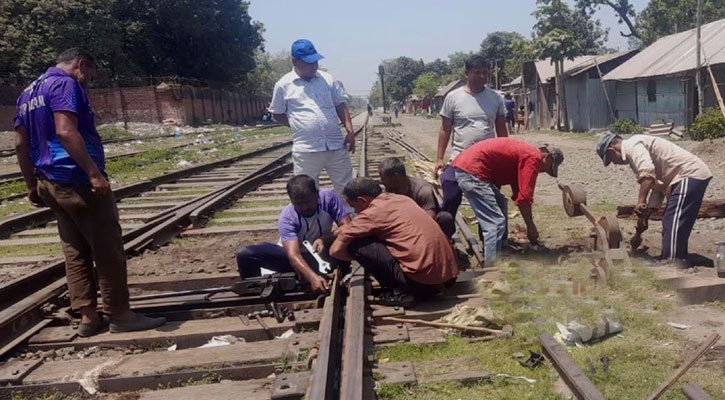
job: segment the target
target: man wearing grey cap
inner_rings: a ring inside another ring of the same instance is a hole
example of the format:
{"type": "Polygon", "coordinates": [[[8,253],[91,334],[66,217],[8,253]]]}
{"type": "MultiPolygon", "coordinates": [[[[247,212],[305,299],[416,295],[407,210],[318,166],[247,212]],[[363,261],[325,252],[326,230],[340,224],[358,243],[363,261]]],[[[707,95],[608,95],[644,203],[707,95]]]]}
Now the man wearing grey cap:
{"type": "Polygon", "coordinates": [[[545,172],[554,177],[558,177],[558,169],[564,159],[563,153],[557,148],[547,146],[538,148],[519,140],[507,137],[489,139],[478,142],[462,152],[452,163],[459,186],[471,205],[478,220],[484,243],[485,265],[490,266],[501,252],[503,242],[506,238],[508,218],[507,199],[499,192],[502,185],[511,185],[514,202],[518,207],[526,224],[528,239],[533,244],[538,243],[539,234],[533,219],[531,206],[533,201],[536,182],[539,172],[545,172]]]}
{"type": "MultiPolygon", "coordinates": [[[[605,167],[611,163],[622,165],[629,164],[639,183],[638,199],[635,213],[638,217],[638,231],[642,232],[647,229],[649,215],[659,207],[665,197],[667,199],[662,221],[662,260],[686,260],[688,252],[688,241],[712,174],[707,166],[700,158],[671,142],[661,138],[645,135],[635,135],[625,140],[610,132],[605,132],[597,145],[596,153],[603,160],[605,167]]],[[[635,249],[639,244],[639,234],[630,242],[635,249]]]]}
{"type": "Polygon", "coordinates": [[[330,177],[336,192],[340,194],[345,185],[352,179],[352,164],[348,152],[355,153],[355,139],[350,115],[347,104],[347,95],[341,83],[326,72],[318,70],[318,61],[323,58],[309,40],[299,39],[292,44],[291,55],[294,69],[276,82],[269,110],[276,121],[291,128],[293,141],[292,152],[295,176],[302,174],[312,177],[318,184],[320,172],[325,169],[330,177]],[[339,125],[341,120],[348,135],[343,137],[339,125]]]}

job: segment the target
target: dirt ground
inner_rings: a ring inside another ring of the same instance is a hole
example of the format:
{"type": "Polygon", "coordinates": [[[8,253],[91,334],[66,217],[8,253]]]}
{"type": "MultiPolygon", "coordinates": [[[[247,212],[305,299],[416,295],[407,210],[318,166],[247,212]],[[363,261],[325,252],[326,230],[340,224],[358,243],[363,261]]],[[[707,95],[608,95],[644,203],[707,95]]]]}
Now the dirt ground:
{"type": "MultiPolygon", "coordinates": [[[[558,182],[565,184],[581,184],[586,187],[588,204],[595,210],[614,214],[616,205],[631,205],[636,203],[638,186],[629,166],[604,166],[594,150],[599,136],[584,134],[564,134],[532,131],[512,136],[536,145],[548,144],[559,147],[564,152],[565,160],[560,169],[558,182]]],[[[725,139],[698,142],[684,140],[675,142],[702,158],[714,175],[706,193],[706,199],[725,199],[725,139]]],[[[435,118],[415,117],[400,113],[397,129],[406,135],[405,139],[435,159],[440,120],[435,118]]],[[[716,250],[715,241],[723,238],[722,233],[725,228],[725,219],[698,219],[690,243],[690,251],[712,259],[716,250]]],[[[544,211],[559,209],[563,213],[561,193],[556,184],[557,180],[545,174],[540,174],[536,186],[534,210],[535,221],[544,211]]],[[[661,254],[661,223],[653,220],[644,236],[643,246],[647,247],[649,257],[661,254]]],[[[538,227],[545,243],[558,246],[569,244],[569,237],[550,232],[552,228],[540,223],[538,227]],[[568,241],[560,243],[561,239],[568,241]]],[[[634,233],[635,221],[618,220],[627,240],[634,233]]],[[[583,217],[571,220],[572,225],[563,228],[572,231],[586,228],[588,224],[583,217]]],[[[509,204],[509,211],[514,212],[515,206],[509,204]]]]}
{"type": "Polygon", "coordinates": [[[215,274],[225,274],[237,272],[235,254],[241,247],[266,242],[277,242],[277,233],[271,233],[241,233],[233,235],[223,235],[216,237],[177,239],[170,244],[153,251],[147,251],[137,257],[129,258],[128,263],[128,270],[129,280],[136,281],[145,277],[165,277],[182,280],[197,277],[208,277],[215,274]]]}

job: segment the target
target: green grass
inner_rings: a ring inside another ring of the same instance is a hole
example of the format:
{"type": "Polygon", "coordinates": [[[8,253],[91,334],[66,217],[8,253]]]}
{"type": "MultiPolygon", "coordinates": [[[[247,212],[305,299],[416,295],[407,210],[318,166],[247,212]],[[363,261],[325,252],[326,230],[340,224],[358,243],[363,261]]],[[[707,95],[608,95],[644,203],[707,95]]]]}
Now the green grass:
{"type": "MultiPolygon", "coordinates": [[[[406,388],[385,385],[380,392],[381,399],[442,399],[475,398],[518,399],[522,398],[541,399],[557,398],[553,391],[553,384],[557,376],[552,368],[542,367],[532,370],[520,366],[511,356],[515,352],[541,351],[536,338],[541,332],[556,333],[556,322],[566,323],[568,317],[584,323],[591,323],[608,310],[615,310],[624,328],[621,337],[615,336],[597,344],[568,349],[572,357],[592,381],[609,399],[644,398],[675,370],[688,353],[684,346],[687,340],[667,325],[667,313],[675,309],[676,303],[658,283],[652,270],[638,265],[632,270],[621,267],[614,272],[609,282],[596,285],[589,278],[590,261],[574,255],[560,261],[553,254],[549,256],[524,256],[515,261],[505,261],[498,264],[512,290],[510,294],[494,296],[483,290],[482,294],[489,300],[489,307],[516,328],[514,339],[477,343],[469,343],[457,336],[450,336],[444,345],[418,346],[403,344],[378,350],[378,359],[419,362],[431,360],[473,356],[479,360],[477,367],[491,372],[525,376],[538,381],[534,384],[495,378],[490,382],[472,385],[444,384],[406,388]],[[603,355],[610,358],[610,373],[604,376],[599,360],[603,355]],[[595,364],[599,372],[593,376],[586,367],[587,358],[595,364]],[[573,294],[573,282],[582,282],[584,294],[573,294]]],[[[725,393],[725,381],[718,377],[718,368],[700,366],[686,374],[681,383],[696,383],[711,393],[725,393]]],[[[680,398],[676,389],[663,398],[680,398]]]]}
{"type": "Polygon", "coordinates": [[[60,242],[57,244],[49,244],[29,245],[6,247],[0,247],[0,258],[5,258],[25,256],[61,255],[61,249],[60,242]]]}
{"type": "Polygon", "coordinates": [[[24,180],[20,179],[22,180],[9,182],[0,185],[0,198],[3,198],[12,195],[25,192],[27,191],[27,187],[24,180]]]}
{"type": "Polygon", "coordinates": [[[103,140],[135,138],[135,137],[142,138],[142,137],[135,134],[131,131],[125,130],[121,127],[113,125],[107,125],[97,129],[98,133],[103,140]]]}

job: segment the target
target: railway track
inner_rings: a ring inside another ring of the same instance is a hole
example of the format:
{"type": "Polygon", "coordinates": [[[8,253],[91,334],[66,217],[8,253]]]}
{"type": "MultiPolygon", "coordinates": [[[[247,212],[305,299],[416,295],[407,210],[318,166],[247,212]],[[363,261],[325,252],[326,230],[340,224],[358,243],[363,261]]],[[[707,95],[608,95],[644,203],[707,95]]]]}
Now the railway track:
{"type": "MultiPolygon", "coordinates": [[[[288,141],[238,157],[191,170],[181,171],[150,182],[143,182],[116,190],[123,223],[138,222],[143,224],[127,225],[124,231],[125,248],[130,256],[165,243],[182,232],[186,226],[198,227],[189,230],[189,236],[207,236],[214,233],[203,230],[218,209],[246,206],[244,195],[253,192],[267,196],[261,188],[267,185],[275,189],[289,174],[291,167],[288,141]]],[[[26,342],[29,349],[75,348],[79,351],[95,346],[145,345],[159,339],[159,335],[140,335],[101,337],[92,345],[75,337],[67,322],[59,322],[58,315],[68,311],[58,299],[65,290],[62,262],[54,262],[1,286],[2,309],[0,313],[1,344],[0,353],[5,354],[20,343],[26,342]],[[61,303],[54,316],[47,313],[52,303],[61,303]]],[[[213,297],[206,293],[202,297],[190,295],[168,299],[151,299],[136,296],[132,303],[133,309],[167,316],[171,325],[184,331],[196,329],[196,333],[186,333],[174,338],[179,348],[196,345],[199,337],[207,335],[198,331],[202,327],[211,328],[205,318],[210,309],[229,314],[254,312],[264,308],[264,301],[258,296],[241,296],[220,291],[213,297]]],[[[264,366],[220,369],[218,377],[237,377],[239,373],[249,378],[266,376],[287,361],[290,354],[312,349],[312,334],[294,335],[296,339],[279,341],[261,340],[282,333],[291,327],[299,330],[316,328],[321,318],[319,310],[310,309],[318,302],[310,294],[289,293],[281,305],[295,311],[294,323],[280,324],[272,321],[260,330],[259,326],[229,330],[245,340],[259,340],[259,343],[243,345],[237,347],[273,347],[278,350],[281,344],[288,344],[291,352],[264,366]]],[[[17,383],[13,388],[3,388],[0,393],[34,393],[51,389],[69,393],[95,391],[78,383],[53,382],[53,371],[88,371],[76,364],[55,360],[51,362],[12,360],[11,368],[26,368],[11,379],[6,379],[0,366],[0,383],[17,383]],[[34,380],[32,371],[43,376],[40,383],[34,380]]],[[[3,226],[14,232],[7,241],[20,240],[18,235],[26,237],[49,234],[49,228],[27,229],[40,223],[53,224],[43,209],[17,222],[3,226]]],[[[96,390],[111,391],[149,388],[148,379],[134,379],[129,383],[127,377],[111,381],[96,378],[96,390]]],[[[180,375],[190,380],[199,374],[188,373],[154,377],[153,382],[168,382],[172,387],[180,375]]],[[[246,231],[269,230],[271,226],[250,226],[246,231]]],[[[202,349],[185,349],[178,352],[185,357],[202,349]]],[[[271,361],[281,355],[278,351],[261,357],[271,361]]],[[[228,319],[217,320],[213,323],[230,323],[228,319]]],[[[195,363],[203,365],[196,357],[189,357],[195,363]]],[[[227,317],[246,327],[238,318],[227,317]]],[[[142,358],[152,356],[145,351],[142,358]]],[[[167,332],[161,332],[160,337],[168,336],[167,332]]]]}
{"type": "MultiPolygon", "coordinates": [[[[130,391],[135,399],[201,398],[228,399],[375,399],[373,374],[386,379],[390,371],[371,365],[374,347],[402,341],[420,344],[445,342],[440,331],[382,321],[385,316],[410,316],[435,320],[461,299],[454,296],[431,312],[369,305],[370,296],[378,290],[360,268],[345,285],[341,283],[343,272],[334,271],[330,294],[321,298],[304,290],[286,275],[241,281],[226,275],[179,279],[176,274],[130,285],[135,294],[130,301],[135,311],[167,317],[168,325],[154,331],[117,334],[104,333],[88,338],[75,337],[62,294],[66,290],[60,262],[40,268],[45,273],[0,287],[0,296],[3,300],[0,321],[3,354],[15,356],[0,367],[0,399],[58,392],[77,397],[130,391]],[[8,352],[22,343],[23,352],[8,352]],[[275,296],[266,292],[271,287],[275,296]]],[[[287,146],[280,144],[274,149],[263,149],[245,158],[228,161],[191,175],[182,173],[137,192],[130,188],[119,192],[120,204],[133,206],[120,212],[127,215],[148,214],[144,223],[125,232],[126,250],[130,256],[182,236],[213,246],[224,237],[244,237],[276,231],[275,219],[286,202],[282,184],[291,176],[287,146]],[[158,198],[177,196],[176,203],[145,210],[134,206],[147,203],[172,203],[158,198]],[[193,197],[181,198],[183,191],[194,192],[193,197]]],[[[367,118],[358,135],[358,152],[354,159],[356,174],[377,179],[377,162],[393,154],[392,141],[368,127],[367,118]]],[[[399,375],[410,381],[412,364],[406,364],[399,375]]],[[[320,185],[330,187],[329,179],[323,175],[320,185]]]]}

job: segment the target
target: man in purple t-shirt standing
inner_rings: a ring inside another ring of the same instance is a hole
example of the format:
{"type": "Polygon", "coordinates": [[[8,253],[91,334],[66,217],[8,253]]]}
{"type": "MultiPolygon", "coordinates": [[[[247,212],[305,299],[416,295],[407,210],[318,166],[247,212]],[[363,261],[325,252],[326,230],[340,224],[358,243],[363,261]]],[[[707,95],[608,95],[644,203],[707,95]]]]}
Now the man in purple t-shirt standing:
{"type": "Polygon", "coordinates": [[[281,244],[265,243],[242,248],[237,254],[237,265],[242,279],[261,275],[261,267],[278,272],[295,272],[310,283],[313,290],[319,292],[329,291],[329,283],[317,273],[318,265],[314,257],[300,245],[306,240],[310,242],[317,253],[331,263],[337,263],[337,261],[329,257],[329,247],[335,238],[332,228],[333,222],[339,226],[347,224],[351,219],[340,197],[332,190],[318,190],[314,179],[306,175],[297,175],[289,180],[286,187],[291,203],[283,209],[279,218],[278,227],[281,244]]]}
{"type": "Polygon", "coordinates": [[[126,263],[117,208],[105,171],[103,143],[95,128],[94,117],[84,88],[96,74],[96,66],[93,56],[81,49],[73,48],[59,54],[56,66],[50,68],[22,92],[18,99],[15,120],[17,158],[29,192],[29,200],[37,206],[47,205],[54,211],[65,258],[66,273],[72,308],[81,312],[81,322],[78,328],[79,336],[90,336],[100,331],[106,324],[97,312],[97,287],[100,287],[104,312],[110,314],[110,332],[121,332],[151,329],[165,324],[165,318],[150,318],[130,311],[126,263]],[[95,262],[98,279],[97,285],[93,268],[95,262]]]}

